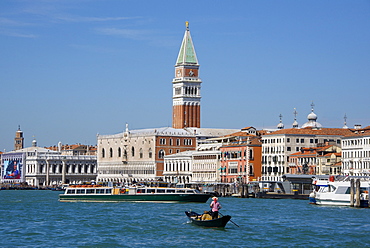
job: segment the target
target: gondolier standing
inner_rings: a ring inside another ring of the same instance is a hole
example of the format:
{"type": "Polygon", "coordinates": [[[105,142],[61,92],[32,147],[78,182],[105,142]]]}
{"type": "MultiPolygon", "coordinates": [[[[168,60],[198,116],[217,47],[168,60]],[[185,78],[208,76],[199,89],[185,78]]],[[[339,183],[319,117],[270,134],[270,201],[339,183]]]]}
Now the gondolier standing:
{"type": "Polygon", "coordinates": [[[221,209],[222,208],[220,202],[219,204],[218,199],[217,197],[213,197],[212,200],[213,200],[210,205],[211,209],[211,213],[212,219],[214,219],[218,218],[218,213],[219,209],[221,209]]]}

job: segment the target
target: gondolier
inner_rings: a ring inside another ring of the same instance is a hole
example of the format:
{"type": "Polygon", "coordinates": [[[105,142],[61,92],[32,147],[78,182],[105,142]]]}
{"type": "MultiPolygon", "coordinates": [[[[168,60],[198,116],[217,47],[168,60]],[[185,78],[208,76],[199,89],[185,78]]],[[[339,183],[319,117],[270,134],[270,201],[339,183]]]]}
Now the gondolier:
{"type": "Polygon", "coordinates": [[[220,202],[219,204],[218,199],[217,197],[213,197],[212,200],[213,200],[210,205],[211,211],[212,220],[213,219],[217,219],[218,217],[218,213],[219,209],[221,209],[222,208],[220,202]]]}

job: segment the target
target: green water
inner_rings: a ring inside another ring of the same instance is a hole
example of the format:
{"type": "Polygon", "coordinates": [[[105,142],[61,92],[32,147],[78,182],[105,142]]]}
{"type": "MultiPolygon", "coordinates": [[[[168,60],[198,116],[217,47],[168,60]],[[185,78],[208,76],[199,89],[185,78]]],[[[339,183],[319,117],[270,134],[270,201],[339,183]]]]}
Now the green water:
{"type": "Polygon", "coordinates": [[[232,219],[239,227],[230,222],[224,229],[206,228],[190,225],[183,211],[191,210],[198,212],[209,210],[209,203],[131,203],[127,202],[117,203],[78,203],[58,202],[58,192],[48,191],[10,191],[0,191],[0,216],[2,221],[0,227],[1,242],[0,247],[150,247],[365,247],[370,246],[370,238],[367,232],[370,228],[370,209],[358,209],[346,207],[322,207],[308,204],[308,200],[264,199],[257,199],[219,198],[222,205],[221,213],[231,215],[232,219]]]}

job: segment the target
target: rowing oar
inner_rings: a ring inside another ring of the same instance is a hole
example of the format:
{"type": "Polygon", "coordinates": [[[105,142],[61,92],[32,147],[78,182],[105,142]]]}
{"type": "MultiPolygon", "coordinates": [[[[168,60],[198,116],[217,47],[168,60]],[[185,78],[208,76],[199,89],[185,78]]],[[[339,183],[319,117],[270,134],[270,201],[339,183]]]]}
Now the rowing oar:
{"type": "MultiPolygon", "coordinates": [[[[233,223],[235,225],[240,228],[241,227],[230,219],[229,221],[233,223]]],[[[225,216],[219,212],[218,212],[221,216],[225,216]]]]}

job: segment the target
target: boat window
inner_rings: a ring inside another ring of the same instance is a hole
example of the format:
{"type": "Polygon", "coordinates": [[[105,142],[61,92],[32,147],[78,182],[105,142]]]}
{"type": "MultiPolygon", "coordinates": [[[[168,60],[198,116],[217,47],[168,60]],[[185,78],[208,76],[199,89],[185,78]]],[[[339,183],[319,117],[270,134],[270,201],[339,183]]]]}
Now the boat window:
{"type": "Polygon", "coordinates": [[[145,193],[145,189],[137,189],[137,193],[145,193]]]}
{"type": "Polygon", "coordinates": [[[109,194],[111,194],[112,190],[113,189],[108,188],[110,189],[106,189],[106,193],[109,194]]]}
{"type": "Polygon", "coordinates": [[[88,194],[94,194],[94,191],[96,190],[92,189],[87,189],[86,192],[88,194]]]}
{"type": "Polygon", "coordinates": [[[334,192],[336,189],[336,187],[332,185],[330,185],[329,188],[329,192],[334,192]]]}
{"type": "Polygon", "coordinates": [[[157,193],[165,193],[165,189],[157,189],[157,193]]]}
{"type": "Polygon", "coordinates": [[[147,193],[155,193],[155,189],[147,189],[147,193]]]}
{"type": "Polygon", "coordinates": [[[104,189],[96,189],[96,193],[99,194],[104,194],[104,189]]]}
{"type": "Polygon", "coordinates": [[[77,194],[85,194],[85,189],[77,189],[77,194]]]}
{"type": "Polygon", "coordinates": [[[177,193],[185,193],[185,190],[177,190],[177,193]]]}
{"type": "Polygon", "coordinates": [[[66,194],[75,194],[75,189],[68,189],[66,194]]]}
{"type": "Polygon", "coordinates": [[[349,192],[350,188],[348,187],[339,186],[336,192],[334,193],[337,194],[350,194],[346,192],[349,192]]]}
{"type": "Polygon", "coordinates": [[[186,190],[186,193],[190,193],[190,194],[195,192],[192,190],[186,190]]]}
{"type": "Polygon", "coordinates": [[[175,193],[175,189],[167,189],[167,193],[175,193]]]}

